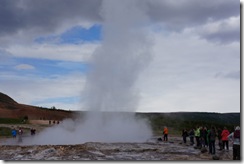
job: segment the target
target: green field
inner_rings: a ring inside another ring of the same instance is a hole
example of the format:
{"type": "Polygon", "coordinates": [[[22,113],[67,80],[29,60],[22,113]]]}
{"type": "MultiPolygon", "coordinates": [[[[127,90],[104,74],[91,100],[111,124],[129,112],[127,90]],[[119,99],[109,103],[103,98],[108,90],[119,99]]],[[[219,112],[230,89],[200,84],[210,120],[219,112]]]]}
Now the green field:
{"type": "Polygon", "coordinates": [[[0,138],[5,137],[7,137],[11,136],[11,128],[5,127],[0,127],[0,138]]]}
{"type": "Polygon", "coordinates": [[[22,120],[24,119],[22,118],[17,118],[19,119],[11,118],[0,118],[0,124],[22,124],[27,122],[22,120]]]}

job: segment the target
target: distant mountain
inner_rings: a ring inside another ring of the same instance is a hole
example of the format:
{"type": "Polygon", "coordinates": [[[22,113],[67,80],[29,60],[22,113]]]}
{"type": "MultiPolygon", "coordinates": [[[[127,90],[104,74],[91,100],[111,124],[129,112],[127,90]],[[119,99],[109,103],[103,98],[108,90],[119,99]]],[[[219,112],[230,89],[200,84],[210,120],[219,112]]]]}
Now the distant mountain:
{"type": "Polygon", "coordinates": [[[61,120],[65,118],[72,117],[72,112],[61,110],[46,108],[39,107],[22,104],[17,103],[16,101],[7,95],[3,93],[0,92],[0,118],[21,118],[28,117],[28,119],[36,119],[55,120],[61,120]]]}

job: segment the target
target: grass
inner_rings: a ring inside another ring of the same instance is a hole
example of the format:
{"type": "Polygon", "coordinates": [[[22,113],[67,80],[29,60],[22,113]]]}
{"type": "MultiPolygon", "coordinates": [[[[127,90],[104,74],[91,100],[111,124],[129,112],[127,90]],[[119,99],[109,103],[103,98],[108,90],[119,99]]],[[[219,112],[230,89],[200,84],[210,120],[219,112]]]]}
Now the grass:
{"type": "MultiPolygon", "coordinates": [[[[0,127],[0,138],[12,137],[12,133],[11,133],[13,128],[15,128],[18,132],[18,128],[22,126],[12,125],[14,126],[8,127],[0,127]]],[[[23,134],[27,134],[30,133],[30,128],[22,127],[23,133],[23,134]]]]}
{"type": "Polygon", "coordinates": [[[23,120],[24,119],[18,118],[19,119],[11,118],[0,118],[0,124],[23,124],[24,123],[23,120]]]}
{"type": "Polygon", "coordinates": [[[3,137],[7,137],[11,136],[11,128],[5,127],[0,127],[0,136],[3,137]]]}

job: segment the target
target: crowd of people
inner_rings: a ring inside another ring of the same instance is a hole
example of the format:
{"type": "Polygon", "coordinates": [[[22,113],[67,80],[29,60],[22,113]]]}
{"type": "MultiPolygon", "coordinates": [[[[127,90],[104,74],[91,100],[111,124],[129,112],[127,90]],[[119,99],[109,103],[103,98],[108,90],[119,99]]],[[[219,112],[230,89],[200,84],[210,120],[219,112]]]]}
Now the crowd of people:
{"type": "MultiPolygon", "coordinates": [[[[24,132],[22,127],[19,127],[18,130],[16,128],[12,128],[12,129],[11,133],[13,138],[17,138],[17,140],[19,143],[22,142],[22,137],[24,132]]],[[[30,132],[31,136],[35,135],[36,131],[36,129],[32,128],[31,127],[30,132]]]]}
{"type": "MultiPolygon", "coordinates": [[[[183,143],[187,144],[187,139],[189,136],[189,141],[190,145],[194,145],[195,147],[200,149],[204,147],[208,149],[208,153],[214,155],[216,154],[216,147],[214,146],[218,145],[220,151],[229,151],[229,142],[230,140],[233,144],[233,160],[240,160],[240,127],[238,126],[235,127],[233,132],[230,132],[225,126],[223,129],[219,128],[217,129],[213,126],[210,128],[199,126],[198,127],[190,129],[191,130],[183,129],[182,131],[182,135],[183,143]]],[[[168,129],[165,125],[164,127],[163,134],[164,141],[168,141],[168,129]]]]}

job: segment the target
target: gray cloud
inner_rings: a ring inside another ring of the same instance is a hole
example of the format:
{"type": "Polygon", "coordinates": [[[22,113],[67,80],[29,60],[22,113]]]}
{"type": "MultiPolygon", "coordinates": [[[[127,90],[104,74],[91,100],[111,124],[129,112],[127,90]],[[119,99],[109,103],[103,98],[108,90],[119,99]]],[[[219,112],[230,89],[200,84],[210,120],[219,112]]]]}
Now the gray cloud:
{"type": "Polygon", "coordinates": [[[152,1],[148,1],[148,5],[150,6],[150,10],[148,10],[148,13],[153,20],[160,21],[164,22],[168,28],[178,30],[189,26],[193,26],[206,23],[210,19],[214,21],[227,18],[231,16],[238,16],[241,12],[237,9],[240,9],[240,2],[236,1],[222,0],[208,1],[194,0],[190,0],[176,1],[178,2],[170,1],[154,0],[152,1]]]}
{"type": "MultiPolygon", "coordinates": [[[[200,108],[206,111],[210,106],[214,109],[222,111],[232,109],[239,110],[239,90],[238,79],[240,71],[232,72],[239,69],[239,44],[235,43],[227,46],[206,42],[194,36],[198,35],[208,40],[228,43],[237,40],[238,34],[240,30],[237,24],[229,22],[230,18],[238,18],[239,14],[239,2],[227,0],[202,1],[192,0],[171,1],[155,0],[138,0],[139,6],[136,5],[136,13],[133,9],[129,14],[127,8],[121,8],[121,2],[112,0],[113,6],[110,2],[104,10],[106,10],[108,6],[110,10],[120,11],[121,17],[115,17],[108,26],[100,14],[102,1],[96,0],[75,1],[63,0],[24,0],[19,1],[1,0],[0,4],[0,61],[2,61],[0,68],[4,68],[2,59],[6,57],[6,53],[9,52],[19,57],[24,57],[22,53],[26,53],[25,57],[51,56],[52,60],[60,60],[60,55],[55,54],[46,47],[42,47],[43,53],[36,51],[35,46],[39,49],[39,45],[15,45],[19,42],[23,42],[24,39],[60,31],[60,27],[65,31],[67,27],[71,27],[81,22],[102,23],[107,30],[103,31],[106,35],[117,39],[103,40],[103,47],[96,51],[94,63],[96,64],[99,77],[105,87],[101,87],[101,95],[97,96],[106,97],[102,93],[108,89],[117,87],[120,94],[118,98],[118,105],[114,102],[114,106],[131,102],[133,106],[137,107],[141,95],[145,101],[142,106],[151,107],[152,110],[168,110],[179,109],[183,104],[188,111],[190,107],[193,110],[200,108]],[[136,75],[141,73],[141,65],[148,64],[144,54],[140,57],[136,56],[137,48],[145,52],[151,48],[146,39],[141,31],[138,33],[131,33],[131,24],[136,32],[138,25],[135,20],[144,25],[149,22],[144,23],[144,18],[149,18],[151,25],[158,24],[170,32],[175,31],[178,33],[164,35],[166,31],[160,31],[151,35],[156,41],[153,47],[156,48],[151,70],[146,74],[142,74],[141,81],[137,79],[136,75]],[[132,84],[137,84],[138,81],[146,83],[142,87],[136,86],[143,91],[140,96],[137,92],[137,88],[131,89],[132,84]],[[119,62],[114,63],[113,56],[106,56],[106,52],[116,53],[119,57],[119,62]],[[16,44],[5,50],[1,48],[6,41],[16,44]],[[115,85],[106,84],[105,78],[118,80],[122,83],[111,83],[115,85]],[[223,72],[214,79],[219,82],[212,84],[213,72],[223,72]],[[129,91],[128,99],[120,99],[124,97],[125,92],[129,91]],[[128,27],[125,32],[120,27],[124,24],[128,27]],[[212,31],[213,25],[218,25],[217,31],[212,31]],[[206,95],[204,100],[196,95],[206,95]],[[134,57],[133,60],[129,59],[127,63],[126,57],[134,57]],[[127,77],[125,81],[120,80],[120,77],[127,77]],[[100,67],[105,67],[108,71],[103,71],[100,67]],[[227,77],[236,79],[238,80],[228,80],[227,77]],[[60,26],[69,24],[65,28],[60,26]],[[121,33],[125,34],[126,31],[128,35],[121,35],[121,33]],[[233,98],[229,101],[229,95],[233,98]],[[5,52],[5,57],[1,55],[5,52]],[[100,61],[100,65],[95,63],[100,61]],[[211,94],[214,90],[216,94],[211,94]],[[29,46],[31,51],[27,50],[29,46]],[[9,51],[10,49],[17,53],[9,51]],[[110,69],[115,67],[118,69],[110,69]],[[142,16],[140,12],[144,13],[142,16]]],[[[28,78],[20,81],[23,76],[14,76],[8,72],[2,72],[2,91],[8,94],[17,95],[19,102],[26,103],[32,102],[33,99],[45,99],[59,95],[73,96],[74,93],[83,89],[80,85],[81,82],[76,82],[77,76],[71,77],[63,76],[59,79],[41,80],[37,78],[38,82],[34,82],[28,78]],[[33,98],[33,88],[37,94],[33,98]],[[69,81],[59,80],[62,78],[69,81]],[[17,93],[23,93],[26,95],[21,95],[17,93]],[[20,89],[26,92],[19,92],[20,89]],[[63,87],[68,85],[73,87],[63,87]],[[49,90],[52,92],[43,92],[49,90]]],[[[64,49],[59,45],[55,45],[51,50],[61,49],[64,54],[64,49]]],[[[116,16],[110,12],[105,12],[111,17],[116,16]]],[[[118,94],[109,90],[112,96],[118,94]]],[[[94,77],[94,87],[98,82],[94,77]]],[[[61,58],[63,60],[67,60],[66,56],[61,58]]],[[[73,54],[69,58],[75,58],[73,54]]],[[[73,46],[71,50],[77,49],[73,46]]]]}
{"type": "Polygon", "coordinates": [[[0,29],[0,35],[5,35],[14,34],[20,31],[27,31],[31,30],[52,32],[53,31],[60,26],[63,22],[67,22],[73,20],[96,21],[100,20],[99,12],[98,12],[101,1],[97,0],[85,0],[79,1],[59,0],[44,0],[40,1],[36,0],[14,1],[2,0],[0,2],[0,22],[1,20],[0,29]]]}
{"type": "Polygon", "coordinates": [[[201,37],[206,39],[212,41],[220,43],[224,43],[236,42],[234,41],[239,42],[240,40],[240,16],[236,16],[238,17],[231,17],[223,20],[212,22],[210,22],[203,26],[196,28],[195,28],[197,32],[201,37]]]}
{"type": "Polygon", "coordinates": [[[224,72],[226,73],[220,72],[216,73],[215,78],[228,78],[233,79],[240,80],[240,71],[232,71],[228,72],[224,72]]]}
{"type": "MultiPolygon", "coordinates": [[[[100,11],[102,0],[84,0],[80,1],[58,0],[43,0],[41,1],[35,0],[13,1],[5,0],[0,0],[0,36],[4,36],[13,35],[19,32],[24,32],[28,35],[30,32],[37,33],[51,33],[58,29],[62,25],[66,23],[74,24],[80,21],[101,22],[103,21],[100,15],[100,11]]],[[[209,20],[216,21],[233,16],[238,16],[240,13],[240,1],[221,0],[209,1],[193,0],[173,1],[151,0],[141,0],[140,3],[145,5],[140,6],[141,10],[147,9],[147,13],[152,22],[162,22],[166,29],[179,31],[186,27],[198,26],[207,23],[209,20]]],[[[220,35],[219,39],[227,39],[232,38],[229,40],[237,39],[238,32],[234,31],[234,39],[232,33],[225,35],[216,33],[216,35],[220,35]]],[[[217,37],[214,35],[207,35],[206,38],[211,40],[217,37]]],[[[122,3],[118,0],[115,4],[119,6],[122,3]]]]}
{"type": "Polygon", "coordinates": [[[238,30],[234,31],[229,31],[225,32],[221,31],[211,34],[207,34],[201,36],[206,39],[214,42],[227,44],[232,42],[235,41],[240,41],[240,31],[236,31],[238,30]]]}

